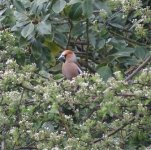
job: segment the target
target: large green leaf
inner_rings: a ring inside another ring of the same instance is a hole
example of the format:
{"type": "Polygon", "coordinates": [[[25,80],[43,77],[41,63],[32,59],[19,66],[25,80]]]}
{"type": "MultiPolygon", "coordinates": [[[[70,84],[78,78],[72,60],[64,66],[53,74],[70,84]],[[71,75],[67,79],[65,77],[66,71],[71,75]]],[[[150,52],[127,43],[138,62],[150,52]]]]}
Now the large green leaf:
{"type": "Polygon", "coordinates": [[[103,40],[99,40],[97,43],[96,48],[98,49],[102,49],[105,45],[105,39],[101,39],[103,40]]]}
{"type": "Polygon", "coordinates": [[[51,22],[47,23],[44,21],[40,22],[37,26],[37,30],[38,30],[40,34],[44,35],[45,34],[51,34],[51,23],[49,23],[51,22]]]}
{"type": "Polygon", "coordinates": [[[43,12],[44,5],[47,3],[48,3],[49,0],[35,0],[34,2],[33,0],[30,11],[33,13],[39,14],[43,12]]]}
{"type": "Polygon", "coordinates": [[[88,18],[92,15],[93,11],[93,0],[84,0],[82,6],[82,8],[84,16],[86,16],[88,18]]]}
{"type": "Polygon", "coordinates": [[[17,11],[14,11],[14,14],[17,20],[22,21],[29,19],[28,18],[26,14],[25,13],[21,13],[17,11]]]}
{"type": "Polygon", "coordinates": [[[144,60],[146,57],[147,56],[149,55],[148,51],[143,47],[136,47],[135,50],[135,56],[139,59],[144,60]]]}
{"type": "Polygon", "coordinates": [[[25,8],[29,8],[31,4],[30,0],[20,0],[20,1],[23,5],[25,8]]]}
{"type": "Polygon", "coordinates": [[[28,37],[31,33],[32,35],[33,30],[34,32],[34,27],[33,23],[31,23],[27,25],[22,29],[21,34],[24,38],[28,37]]]}
{"type": "Polygon", "coordinates": [[[111,23],[109,24],[113,27],[115,27],[119,29],[123,29],[125,28],[121,25],[117,23],[111,23]]]}
{"type": "Polygon", "coordinates": [[[11,28],[11,31],[18,31],[18,28],[23,28],[21,27],[25,26],[31,22],[29,21],[24,21],[20,22],[16,22],[16,25],[11,28]]]}
{"type": "Polygon", "coordinates": [[[28,20],[27,21],[17,22],[16,23],[16,27],[21,27],[25,26],[31,22],[28,20]]]}
{"type": "Polygon", "coordinates": [[[99,1],[96,3],[94,3],[94,6],[99,10],[104,10],[109,13],[111,12],[111,8],[110,8],[108,3],[110,2],[108,1],[99,1]]]}
{"type": "Polygon", "coordinates": [[[130,57],[132,53],[133,54],[135,51],[135,49],[133,48],[125,47],[127,48],[122,48],[122,49],[115,53],[110,55],[110,56],[114,56],[115,58],[126,57],[130,57]]]}
{"type": "Polygon", "coordinates": [[[72,5],[71,6],[69,13],[69,18],[72,20],[78,20],[82,15],[82,6],[81,2],[77,3],[76,3],[72,5]]]}
{"type": "Polygon", "coordinates": [[[78,36],[82,34],[83,34],[84,30],[85,30],[85,26],[84,26],[79,22],[77,23],[75,23],[72,28],[72,35],[77,37],[78,36]]]}
{"type": "Polygon", "coordinates": [[[56,33],[54,37],[55,42],[62,47],[64,47],[65,48],[67,44],[67,38],[64,34],[60,33],[56,33]]]}
{"type": "Polygon", "coordinates": [[[111,43],[114,47],[116,49],[119,51],[123,51],[124,47],[125,49],[127,45],[128,45],[125,40],[118,39],[114,38],[113,37],[109,43],[111,43]]]}
{"type": "Polygon", "coordinates": [[[99,73],[102,79],[106,81],[108,78],[112,76],[112,72],[110,67],[108,66],[100,66],[102,67],[98,67],[97,72],[98,73],[99,73]]]}
{"type": "Polygon", "coordinates": [[[66,5],[66,1],[62,0],[58,0],[54,3],[52,8],[55,13],[59,13],[64,9],[66,5]]]}
{"type": "Polygon", "coordinates": [[[20,0],[13,0],[13,4],[15,7],[17,11],[21,12],[25,11],[25,8],[23,4],[20,0]]]}

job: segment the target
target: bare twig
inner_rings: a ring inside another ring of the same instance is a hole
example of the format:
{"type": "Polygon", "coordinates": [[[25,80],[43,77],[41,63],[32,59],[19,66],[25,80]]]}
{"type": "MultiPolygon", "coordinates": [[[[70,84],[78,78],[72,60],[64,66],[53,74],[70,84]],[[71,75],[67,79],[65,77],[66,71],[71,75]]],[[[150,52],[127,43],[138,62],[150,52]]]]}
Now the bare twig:
{"type": "Polygon", "coordinates": [[[125,80],[126,81],[128,81],[134,77],[142,68],[146,66],[149,61],[151,61],[151,56],[150,56],[146,58],[144,62],[140,65],[139,66],[137,69],[132,72],[133,73],[129,75],[125,80]]]}
{"type": "Polygon", "coordinates": [[[33,150],[38,150],[38,148],[34,147],[32,147],[28,146],[30,147],[26,146],[25,147],[21,147],[14,150],[26,150],[24,149],[33,150]]]}
{"type": "Polygon", "coordinates": [[[86,56],[86,61],[88,67],[88,60],[89,54],[88,56],[89,50],[89,20],[87,18],[86,23],[86,33],[87,43],[86,56]]]}
{"type": "Polygon", "coordinates": [[[116,36],[117,36],[125,40],[130,44],[133,45],[137,45],[144,46],[148,48],[150,48],[151,46],[149,45],[143,44],[145,43],[140,43],[134,40],[128,39],[130,38],[125,37],[122,35],[113,31],[109,30],[110,33],[115,35],[116,36]]]}
{"type": "Polygon", "coordinates": [[[83,40],[79,41],[73,41],[71,40],[69,44],[70,45],[72,46],[77,44],[80,45],[88,45],[87,41],[83,40]]]}
{"type": "Polygon", "coordinates": [[[105,139],[106,138],[107,138],[115,134],[120,131],[128,125],[132,123],[135,119],[136,118],[132,118],[132,119],[125,123],[120,127],[110,133],[105,137],[102,137],[97,139],[92,142],[93,143],[91,144],[96,143],[105,139]]]}
{"type": "Polygon", "coordinates": [[[5,139],[6,141],[5,134],[6,134],[5,131],[5,126],[3,131],[2,132],[3,141],[2,139],[1,143],[1,150],[6,150],[6,143],[5,139]]]}
{"type": "Polygon", "coordinates": [[[71,20],[70,22],[70,18],[68,23],[70,28],[69,30],[68,41],[66,47],[67,50],[69,48],[67,47],[71,44],[69,44],[71,39],[71,35],[72,27],[73,26],[71,20]]]}

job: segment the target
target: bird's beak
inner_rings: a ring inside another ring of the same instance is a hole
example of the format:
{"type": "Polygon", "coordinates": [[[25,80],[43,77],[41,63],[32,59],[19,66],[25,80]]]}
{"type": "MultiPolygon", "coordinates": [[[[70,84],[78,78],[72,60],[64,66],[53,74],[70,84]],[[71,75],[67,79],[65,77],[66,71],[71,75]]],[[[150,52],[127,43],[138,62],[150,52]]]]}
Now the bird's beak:
{"type": "Polygon", "coordinates": [[[65,62],[65,56],[64,55],[60,55],[58,59],[59,60],[63,62],[65,62]]]}

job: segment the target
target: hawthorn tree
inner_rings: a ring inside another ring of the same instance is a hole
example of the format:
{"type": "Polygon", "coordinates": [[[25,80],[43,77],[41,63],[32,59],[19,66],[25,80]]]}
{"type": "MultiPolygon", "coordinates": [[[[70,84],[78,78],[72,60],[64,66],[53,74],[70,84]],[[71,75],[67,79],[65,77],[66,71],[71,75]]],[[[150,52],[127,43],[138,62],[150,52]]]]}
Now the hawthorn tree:
{"type": "Polygon", "coordinates": [[[0,3],[0,125],[1,129],[0,134],[1,149],[15,150],[20,149],[38,149],[42,150],[51,149],[81,149],[150,149],[151,140],[150,139],[150,123],[151,121],[150,116],[151,100],[150,96],[151,72],[149,65],[151,59],[150,55],[151,41],[151,17],[150,1],[130,0],[108,0],[104,1],[94,0],[2,0],[0,3]],[[73,49],[80,58],[80,63],[84,72],[82,76],[79,76],[72,81],[62,80],[60,73],[60,65],[55,59],[63,49],[73,49]],[[141,69],[147,65],[146,69],[141,69]]]}
{"type": "Polygon", "coordinates": [[[71,49],[76,51],[78,56],[81,58],[81,65],[83,69],[93,73],[98,72],[105,80],[109,77],[111,77],[114,71],[120,70],[127,75],[148,57],[150,53],[151,35],[151,28],[150,24],[151,20],[150,0],[133,0],[129,1],[123,0],[107,0],[105,1],[95,0],[25,0],[2,0],[0,5],[1,9],[1,31],[8,28],[18,39],[18,46],[22,48],[25,54],[19,63],[27,63],[27,58],[29,62],[36,62],[39,68],[55,73],[57,73],[58,68],[53,68],[57,63],[55,57],[64,49],[71,49]]]}

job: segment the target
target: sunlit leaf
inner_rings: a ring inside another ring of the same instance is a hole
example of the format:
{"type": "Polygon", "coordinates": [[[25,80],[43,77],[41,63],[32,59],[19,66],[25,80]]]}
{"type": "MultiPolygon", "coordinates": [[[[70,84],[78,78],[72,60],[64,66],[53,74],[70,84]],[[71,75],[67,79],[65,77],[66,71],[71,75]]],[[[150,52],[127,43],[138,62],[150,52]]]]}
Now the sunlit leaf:
{"type": "Polygon", "coordinates": [[[17,11],[14,11],[14,16],[15,14],[16,19],[21,21],[26,20],[28,19],[27,15],[25,13],[21,13],[17,11]]]}
{"type": "Polygon", "coordinates": [[[34,30],[34,25],[31,23],[27,25],[22,29],[21,34],[24,38],[28,37],[34,30]]]}
{"type": "Polygon", "coordinates": [[[83,3],[82,8],[84,16],[86,16],[88,18],[92,15],[93,9],[93,0],[84,0],[83,3]]]}
{"type": "Polygon", "coordinates": [[[58,0],[54,3],[52,8],[55,13],[59,13],[64,9],[66,5],[66,1],[62,0],[58,0]]]}
{"type": "Polygon", "coordinates": [[[5,9],[0,10],[0,16],[4,14],[7,9],[8,8],[3,8],[5,9]]]}

